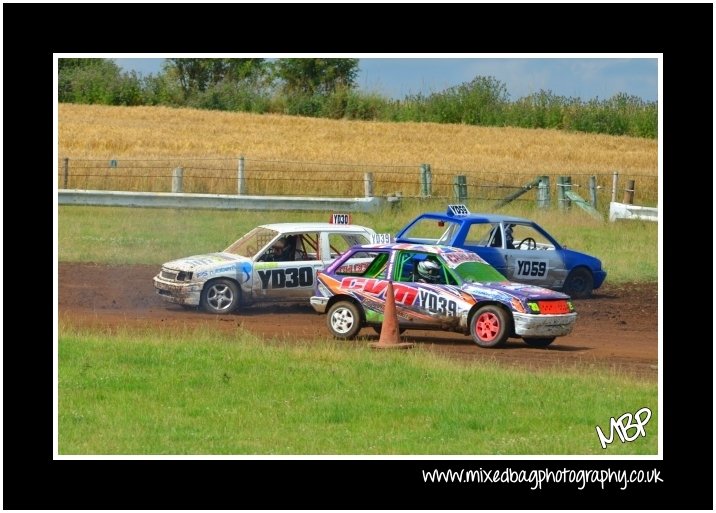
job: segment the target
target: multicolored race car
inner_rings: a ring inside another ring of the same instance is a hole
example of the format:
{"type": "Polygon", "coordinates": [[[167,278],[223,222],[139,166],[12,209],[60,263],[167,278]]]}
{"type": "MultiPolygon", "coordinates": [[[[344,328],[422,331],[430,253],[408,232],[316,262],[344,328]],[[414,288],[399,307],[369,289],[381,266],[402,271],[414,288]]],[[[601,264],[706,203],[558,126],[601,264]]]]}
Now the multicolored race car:
{"type": "Polygon", "coordinates": [[[521,337],[529,346],[546,347],[558,337],[571,333],[577,317],[570,296],[537,286],[510,282],[477,254],[462,249],[442,246],[392,243],[364,245],[351,248],[325,270],[317,273],[315,293],[309,302],[318,313],[327,313],[327,325],[334,338],[353,339],[365,325],[379,331],[382,323],[388,282],[392,280],[399,329],[431,329],[459,332],[471,335],[475,343],[482,347],[501,346],[509,337],[521,337]]]}
{"type": "MultiPolygon", "coordinates": [[[[198,306],[210,313],[225,314],[234,311],[240,304],[245,305],[258,302],[294,302],[307,300],[312,294],[317,270],[325,267],[351,246],[382,241],[372,229],[360,225],[309,222],[305,223],[281,223],[258,226],[232,244],[222,252],[193,256],[165,263],[154,279],[154,286],[160,297],[169,302],[193,308],[198,306]]],[[[348,220],[348,216],[333,214],[332,219],[348,220]]]]}
{"type": "Polygon", "coordinates": [[[577,299],[590,297],[594,289],[599,289],[607,276],[599,258],[573,250],[561,245],[545,230],[535,222],[527,219],[482,213],[472,213],[463,205],[450,205],[446,213],[430,212],[419,215],[398,232],[395,238],[396,242],[444,245],[463,248],[477,253],[510,280],[533,284],[561,291],[577,299]]]}

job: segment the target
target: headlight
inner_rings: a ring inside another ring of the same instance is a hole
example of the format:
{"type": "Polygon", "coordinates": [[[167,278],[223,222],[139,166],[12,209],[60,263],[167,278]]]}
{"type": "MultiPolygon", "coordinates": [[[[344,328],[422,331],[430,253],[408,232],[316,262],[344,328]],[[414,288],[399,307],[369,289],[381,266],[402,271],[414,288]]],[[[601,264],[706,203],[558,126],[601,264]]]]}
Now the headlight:
{"type": "Polygon", "coordinates": [[[179,281],[191,281],[193,277],[193,272],[189,272],[181,271],[177,274],[176,280],[179,281]]]}

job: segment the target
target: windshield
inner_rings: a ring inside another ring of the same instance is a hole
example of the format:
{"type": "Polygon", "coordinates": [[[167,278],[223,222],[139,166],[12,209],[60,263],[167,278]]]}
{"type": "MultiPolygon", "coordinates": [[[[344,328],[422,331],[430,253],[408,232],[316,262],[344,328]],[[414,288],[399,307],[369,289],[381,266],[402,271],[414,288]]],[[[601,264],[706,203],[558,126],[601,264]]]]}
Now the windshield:
{"type": "Polygon", "coordinates": [[[272,240],[280,233],[266,228],[258,227],[252,230],[224,250],[225,252],[246,257],[253,257],[256,253],[260,251],[272,240]]]}
{"type": "Polygon", "coordinates": [[[486,263],[480,262],[470,261],[459,264],[454,270],[454,273],[458,275],[462,280],[462,281],[467,283],[484,282],[493,282],[508,281],[497,269],[486,263]]]}

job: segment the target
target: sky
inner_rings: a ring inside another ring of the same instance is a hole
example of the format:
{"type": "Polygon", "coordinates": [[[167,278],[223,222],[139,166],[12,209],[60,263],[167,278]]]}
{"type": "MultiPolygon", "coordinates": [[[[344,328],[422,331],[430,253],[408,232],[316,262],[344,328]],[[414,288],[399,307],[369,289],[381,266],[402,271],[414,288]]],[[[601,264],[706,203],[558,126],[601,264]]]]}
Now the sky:
{"type": "MultiPolygon", "coordinates": [[[[491,76],[503,83],[506,87],[512,101],[541,90],[550,90],[556,95],[580,98],[585,101],[596,98],[606,99],[620,92],[639,97],[646,101],[657,101],[659,97],[658,86],[658,55],[648,54],[624,58],[606,57],[552,56],[544,58],[522,57],[467,58],[448,56],[439,56],[427,58],[382,57],[360,58],[356,85],[363,91],[376,93],[395,99],[403,99],[406,95],[419,93],[428,94],[470,81],[477,76],[491,76]]],[[[113,59],[125,71],[133,70],[143,75],[160,72],[164,59],[153,57],[149,58],[127,57],[113,59]]]]}

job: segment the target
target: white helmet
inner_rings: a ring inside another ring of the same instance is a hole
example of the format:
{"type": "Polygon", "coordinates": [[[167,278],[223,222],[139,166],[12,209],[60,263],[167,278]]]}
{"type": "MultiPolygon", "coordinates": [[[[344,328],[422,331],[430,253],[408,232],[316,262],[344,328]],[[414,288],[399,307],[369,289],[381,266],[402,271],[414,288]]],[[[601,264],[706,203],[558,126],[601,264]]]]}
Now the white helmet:
{"type": "Polygon", "coordinates": [[[438,281],[440,274],[440,265],[435,262],[431,260],[425,260],[417,263],[417,271],[420,277],[430,282],[434,282],[438,281]]]}

